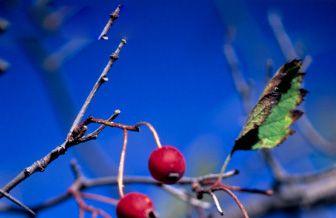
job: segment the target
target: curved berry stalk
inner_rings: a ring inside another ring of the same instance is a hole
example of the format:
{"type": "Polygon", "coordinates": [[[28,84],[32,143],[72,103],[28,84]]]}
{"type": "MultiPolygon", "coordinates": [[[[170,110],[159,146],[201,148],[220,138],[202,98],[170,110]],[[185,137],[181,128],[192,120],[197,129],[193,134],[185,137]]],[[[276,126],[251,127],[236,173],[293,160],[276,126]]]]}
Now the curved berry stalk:
{"type": "Polygon", "coordinates": [[[124,194],[123,187],[124,187],[123,182],[124,167],[125,161],[125,156],[127,147],[128,137],[128,132],[125,128],[123,131],[123,143],[122,148],[119,165],[118,174],[118,189],[120,197],[121,198],[125,197],[124,196],[124,194]]]}
{"type": "Polygon", "coordinates": [[[145,126],[150,130],[154,138],[156,144],[158,148],[161,148],[162,146],[159,136],[157,132],[153,126],[153,125],[147,122],[140,122],[134,125],[137,127],[144,126],[145,126]]]}
{"type": "Polygon", "coordinates": [[[152,201],[146,195],[139,193],[134,192],[132,193],[124,194],[124,190],[123,180],[125,160],[128,138],[128,130],[124,128],[123,131],[123,142],[119,165],[117,182],[118,184],[118,189],[120,197],[116,210],[118,218],[155,218],[154,207],[152,201]]]}

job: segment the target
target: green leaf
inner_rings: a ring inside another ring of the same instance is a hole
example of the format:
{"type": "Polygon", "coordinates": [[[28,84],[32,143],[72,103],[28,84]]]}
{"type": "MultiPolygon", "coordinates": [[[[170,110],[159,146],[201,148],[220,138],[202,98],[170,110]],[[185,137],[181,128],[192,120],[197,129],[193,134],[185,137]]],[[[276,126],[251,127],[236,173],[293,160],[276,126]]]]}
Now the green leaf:
{"type": "Polygon", "coordinates": [[[267,85],[258,102],[249,115],[248,119],[243,129],[235,142],[232,152],[239,150],[252,150],[264,148],[272,148],[282,143],[290,135],[295,132],[289,128],[293,122],[300,118],[303,113],[302,111],[296,110],[296,108],[302,101],[307,92],[306,90],[301,88],[303,78],[305,74],[301,72],[302,61],[298,60],[294,60],[281,67],[267,85]]]}

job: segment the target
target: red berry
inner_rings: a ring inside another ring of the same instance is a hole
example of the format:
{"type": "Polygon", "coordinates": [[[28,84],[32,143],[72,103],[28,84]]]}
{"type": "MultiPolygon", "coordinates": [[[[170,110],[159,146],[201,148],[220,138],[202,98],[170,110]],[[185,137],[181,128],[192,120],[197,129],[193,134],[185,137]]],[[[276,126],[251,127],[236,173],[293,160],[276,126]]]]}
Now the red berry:
{"type": "Polygon", "coordinates": [[[134,192],[126,194],[123,198],[121,198],[117,205],[117,217],[120,218],[146,218],[155,217],[154,211],[154,207],[150,199],[145,195],[140,193],[134,192]]]}
{"type": "Polygon", "coordinates": [[[170,146],[162,146],[164,147],[158,148],[151,153],[148,164],[149,169],[152,177],[161,182],[165,184],[173,184],[177,182],[183,175],[185,171],[185,160],[181,152],[174,147],[170,146]]]}

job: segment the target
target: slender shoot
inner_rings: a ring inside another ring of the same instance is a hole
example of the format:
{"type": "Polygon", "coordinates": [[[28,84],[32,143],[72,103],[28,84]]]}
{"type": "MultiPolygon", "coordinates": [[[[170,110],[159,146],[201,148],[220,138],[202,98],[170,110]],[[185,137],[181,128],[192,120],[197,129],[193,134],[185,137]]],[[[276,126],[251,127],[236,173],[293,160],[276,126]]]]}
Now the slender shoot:
{"type": "Polygon", "coordinates": [[[159,136],[156,130],[155,129],[150,123],[146,122],[140,122],[135,125],[135,126],[139,127],[142,126],[146,126],[151,132],[154,138],[156,144],[158,148],[161,148],[162,146],[162,144],[161,144],[159,136]]]}
{"type": "Polygon", "coordinates": [[[124,168],[125,158],[126,150],[127,146],[128,136],[128,132],[125,128],[123,131],[123,143],[122,148],[119,165],[118,174],[118,180],[117,178],[118,184],[118,189],[120,197],[121,199],[124,195],[124,193],[123,186],[124,188],[123,181],[124,168]]]}

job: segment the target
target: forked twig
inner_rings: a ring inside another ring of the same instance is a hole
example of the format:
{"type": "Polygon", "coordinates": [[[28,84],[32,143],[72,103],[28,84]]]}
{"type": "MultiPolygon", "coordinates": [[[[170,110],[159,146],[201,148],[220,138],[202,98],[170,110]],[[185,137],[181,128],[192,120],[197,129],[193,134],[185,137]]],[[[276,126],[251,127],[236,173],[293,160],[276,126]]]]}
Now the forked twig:
{"type": "MultiPolygon", "coordinates": [[[[85,126],[80,126],[79,124],[95,94],[99,88],[103,83],[107,81],[107,74],[111,68],[114,62],[118,59],[120,51],[125,44],[127,40],[122,39],[114,53],[110,57],[110,59],[101,74],[84,103],[71,127],[66,139],[61,145],[55,148],[41,159],[36,161],[31,165],[27,167],[23,170],[14,178],[9,182],[2,188],[3,191],[8,193],[16,186],[36,172],[40,172],[44,171],[47,166],[61,155],[65,153],[68,148],[79,143],[75,140],[79,136],[73,133],[76,132],[84,132],[82,131],[78,131],[79,127],[83,128],[85,126]]],[[[0,198],[4,197],[1,193],[0,198]]]]}
{"type": "MultiPolygon", "coordinates": [[[[71,186],[71,189],[82,193],[83,198],[92,196],[92,194],[83,193],[82,191],[92,188],[96,187],[109,186],[116,186],[118,183],[118,177],[103,177],[91,179],[85,177],[81,171],[79,165],[74,161],[72,161],[71,168],[75,176],[75,180],[71,186]]],[[[124,184],[139,184],[156,186],[161,187],[166,191],[176,197],[196,207],[203,208],[209,208],[209,203],[201,201],[193,198],[189,198],[190,196],[182,190],[169,186],[162,186],[162,184],[147,176],[126,176],[122,179],[124,184]]],[[[45,201],[39,204],[30,206],[37,213],[49,208],[53,207],[65,201],[70,199],[73,195],[69,192],[65,192],[65,193],[45,201]]],[[[183,186],[189,186],[196,182],[197,183],[202,184],[206,183],[210,181],[214,181],[218,178],[218,174],[210,174],[202,176],[198,177],[184,177],[176,184],[183,186]]],[[[0,211],[24,214],[27,212],[24,209],[7,205],[0,206],[0,211]]],[[[234,170],[226,172],[223,176],[223,178],[228,178],[237,175],[238,171],[234,170]]],[[[104,202],[109,204],[113,204],[113,199],[108,198],[110,202],[104,202]]],[[[104,201],[100,195],[99,199],[93,199],[99,201],[104,201]]]]}

